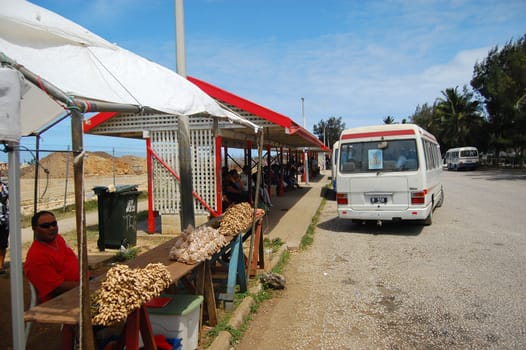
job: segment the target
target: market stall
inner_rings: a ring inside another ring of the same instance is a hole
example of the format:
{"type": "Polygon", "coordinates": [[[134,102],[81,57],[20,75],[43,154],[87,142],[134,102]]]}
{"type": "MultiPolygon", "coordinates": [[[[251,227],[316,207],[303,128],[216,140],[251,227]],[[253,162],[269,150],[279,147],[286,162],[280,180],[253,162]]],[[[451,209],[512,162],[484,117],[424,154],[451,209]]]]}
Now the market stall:
{"type": "Polygon", "coordinates": [[[52,12],[28,2],[19,0],[4,0],[0,9],[0,62],[2,70],[16,79],[0,79],[2,86],[6,84],[17,93],[0,98],[15,99],[15,114],[1,113],[3,126],[9,127],[0,134],[0,141],[7,144],[9,155],[9,177],[11,213],[11,277],[13,348],[24,348],[22,286],[22,268],[19,202],[19,161],[18,157],[20,137],[32,135],[39,136],[42,129],[65,117],[72,119],[72,151],[74,158],[75,199],[77,211],[77,231],[82,280],[81,284],[82,298],[76,301],[76,308],[81,310],[81,328],[85,337],[80,339],[84,348],[90,349],[89,296],[87,286],[87,259],[83,188],[83,163],[85,154],[83,144],[83,127],[84,112],[109,112],[179,116],[207,115],[212,118],[228,119],[235,123],[243,123],[242,119],[225,110],[201,90],[176,73],[117,46],[90,32],[84,28],[52,12]],[[4,123],[4,119],[16,120],[19,125],[4,123]]]}
{"type": "MultiPolygon", "coordinates": [[[[147,349],[153,342],[153,334],[145,304],[152,298],[156,297],[171,285],[176,286],[181,282],[194,293],[203,295],[209,324],[214,326],[217,322],[216,305],[216,294],[214,290],[212,266],[219,263],[226,266],[228,273],[225,279],[226,292],[219,295],[219,300],[225,301],[225,309],[231,310],[235,289],[238,284],[241,292],[246,291],[247,287],[245,256],[243,252],[243,241],[253,234],[258,234],[258,241],[262,243],[260,227],[264,213],[260,210],[255,211],[246,203],[228,213],[219,220],[213,220],[140,255],[126,264],[113,267],[107,273],[89,281],[89,287],[92,303],[92,320],[95,325],[110,326],[119,322],[124,322],[120,341],[128,348],[137,348],[139,333],[147,349]],[[97,306],[94,310],[93,303],[97,306]]],[[[79,289],[75,288],[44,303],[35,306],[25,312],[25,321],[63,325],[63,348],[70,348],[75,330],[80,320],[79,289]]],[[[262,265],[263,256],[257,251],[253,260],[262,265]]]]}

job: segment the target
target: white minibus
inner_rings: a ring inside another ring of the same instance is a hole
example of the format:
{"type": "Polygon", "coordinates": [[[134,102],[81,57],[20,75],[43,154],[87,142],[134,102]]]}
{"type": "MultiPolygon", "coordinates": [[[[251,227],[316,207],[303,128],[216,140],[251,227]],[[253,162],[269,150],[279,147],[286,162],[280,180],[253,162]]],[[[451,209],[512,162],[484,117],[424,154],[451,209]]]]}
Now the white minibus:
{"type": "Polygon", "coordinates": [[[460,147],[458,148],[454,148],[448,149],[444,156],[444,163],[445,167],[449,170],[459,170],[466,169],[475,170],[479,165],[479,155],[477,147],[460,147]]]}
{"type": "Polygon", "coordinates": [[[433,209],[442,205],[444,198],[444,192],[441,180],[442,168],[439,144],[434,136],[417,125],[409,124],[386,124],[386,125],[362,127],[343,130],[339,142],[339,155],[336,169],[337,192],[336,196],[338,216],[343,219],[351,219],[356,222],[373,221],[380,225],[385,221],[417,220],[429,226],[432,222],[433,209]]]}

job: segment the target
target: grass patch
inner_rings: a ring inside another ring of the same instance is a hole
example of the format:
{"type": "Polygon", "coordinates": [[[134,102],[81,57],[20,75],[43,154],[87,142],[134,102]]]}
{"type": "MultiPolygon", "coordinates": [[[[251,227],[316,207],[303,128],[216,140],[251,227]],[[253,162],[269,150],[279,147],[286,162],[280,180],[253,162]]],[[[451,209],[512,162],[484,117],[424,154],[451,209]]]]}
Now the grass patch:
{"type": "Polygon", "coordinates": [[[271,249],[274,254],[281,246],[285,244],[282,240],[282,239],[278,237],[271,240],[268,238],[264,238],[263,245],[265,249],[271,249]]]}
{"type": "Polygon", "coordinates": [[[282,274],[285,266],[286,266],[290,258],[290,254],[288,250],[284,250],[275,266],[271,269],[272,272],[282,274]]]}
{"type": "Polygon", "coordinates": [[[112,259],[113,262],[122,262],[133,259],[137,256],[139,252],[139,248],[135,247],[131,247],[123,251],[119,250],[112,259]]]}
{"type": "Polygon", "coordinates": [[[310,246],[312,245],[314,238],[314,234],[316,229],[317,223],[318,225],[320,215],[326,203],[326,199],[324,198],[323,198],[319,207],[312,219],[310,224],[305,234],[302,238],[300,244],[300,249],[305,249],[310,246]]]}

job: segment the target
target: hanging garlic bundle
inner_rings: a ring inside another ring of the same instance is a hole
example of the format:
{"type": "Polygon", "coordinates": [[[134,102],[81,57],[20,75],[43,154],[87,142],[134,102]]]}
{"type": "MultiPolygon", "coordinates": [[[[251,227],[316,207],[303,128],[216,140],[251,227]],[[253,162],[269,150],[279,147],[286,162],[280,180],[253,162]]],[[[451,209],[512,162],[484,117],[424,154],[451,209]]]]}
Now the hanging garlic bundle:
{"type": "Polygon", "coordinates": [[[161,263],[152,263],[143,268],[133,269],[126,265],[117,265],[108,270],[106,277],[100,286],[91,297],[91,309],[92,321],[94,325],[110,326],[116,324],[125,320],[130,312],[139,308],[154,297],[159,296],[171,283],[171,279],[170,274],[165,265],[161,263]]]}
{"type": "Polygon", "coordinates": [[[223,235],[235,235],[241,233],[246,232],[252,223],[254,216],[254,210],[249,203],[243,202],[232,206],[227,209],[220,223],[219,232],[223,235]]]}
{"type": "Polygon", "coordinates": [[[195,229],[194,230],[190,225],[177,239],[169,254],[170,259],[189,264],[193,264],[208,259],[222,247],[226,244],[226,240],[224,236],[218,233],[218,230],[208,226],[201,226],[195,229]]]}

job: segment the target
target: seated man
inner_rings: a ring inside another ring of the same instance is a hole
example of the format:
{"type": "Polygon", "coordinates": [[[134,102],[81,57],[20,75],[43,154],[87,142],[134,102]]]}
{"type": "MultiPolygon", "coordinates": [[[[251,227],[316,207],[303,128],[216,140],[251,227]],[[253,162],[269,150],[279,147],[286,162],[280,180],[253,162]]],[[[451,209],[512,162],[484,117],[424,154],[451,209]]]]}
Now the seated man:
{"type": "Polygon", "coordinates": [[[39,298],[39,302],[44,302],[58,295],[79,285],[80,277],[78,258],[70,247],[66,243],[62,236],[58,234],[58,225],[55,217],[53,213],[48,211],[41,211],[32,216],[32,227],[35,235],[35,239],[28,251],[24,267],[24,271],[26,276],[36,289],[39,298]]]}
{"type": "Polygon", "coordinates": [[[239,173],[235,170],[230,170],[227,175],[225,180],[223,192],[227,196],[228,200],[231,204],[235,204],[248,201],[248,193],[243,190],[243,184],[240,177],[239,173]]]}

